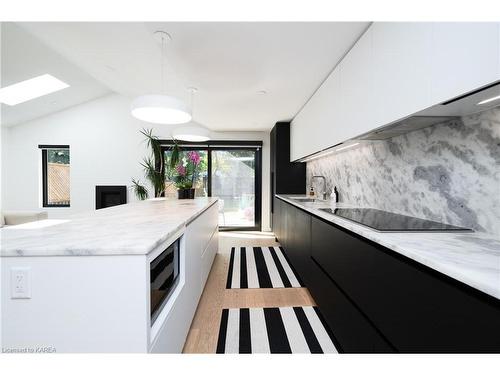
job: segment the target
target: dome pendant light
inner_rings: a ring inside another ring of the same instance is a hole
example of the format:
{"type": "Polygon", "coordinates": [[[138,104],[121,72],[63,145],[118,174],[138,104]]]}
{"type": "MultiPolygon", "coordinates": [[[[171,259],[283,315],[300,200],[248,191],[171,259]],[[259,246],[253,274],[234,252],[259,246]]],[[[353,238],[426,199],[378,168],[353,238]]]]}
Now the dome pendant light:
{"type": "MultiPolygon", "coordinates": [[[[190,108],[182,101],[174,97],[162,94],[153,94],[151,95],[145,95],[137,97],[131,104],[131,114],[137,119],[148,122],[158,124],[181,124],[189,122],[192,118],[190,108]]],[[[171,36],[167,33],[163,31],[156,31],[154,35],[161,40],[161,86],[162,92],[165,92],[164,75],[164,54],[165,44],[171,40],[171,36]]]]}
{"type": "MultiPolygon", "coordinates": [[[[172,131],[172,137],[177,140],[185,141],[190,142],[205,142],[210,140],[210,131],[205,127],[193,121],[189,124],[177,128],[172,131]]],[[[194,108],[194,95],[197,91],[197,88],[191,87],[188,89],[191,93],[191,107],[194,108]]]]}

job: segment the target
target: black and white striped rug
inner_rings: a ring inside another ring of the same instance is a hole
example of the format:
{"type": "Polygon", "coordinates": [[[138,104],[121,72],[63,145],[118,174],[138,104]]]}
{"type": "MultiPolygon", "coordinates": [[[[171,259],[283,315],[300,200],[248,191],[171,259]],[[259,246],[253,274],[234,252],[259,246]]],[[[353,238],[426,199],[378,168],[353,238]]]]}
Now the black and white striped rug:
{"type": "Polygon", "coordinates": [[[236,248],[232,247],[226,287],[227,289],[248,288],[281,288],[302,287],[302,284],[288,262],[284,253],[280,247],[246,247],[236,248]]]}
{"type": "Polygon", "coordinates": [[[223,309],[216,353],[334,353],[338,352],[332,340],[332,336],[323,323],[317,307],[306,306],[308,307],[254,308],[230,309],[223,309]]]}

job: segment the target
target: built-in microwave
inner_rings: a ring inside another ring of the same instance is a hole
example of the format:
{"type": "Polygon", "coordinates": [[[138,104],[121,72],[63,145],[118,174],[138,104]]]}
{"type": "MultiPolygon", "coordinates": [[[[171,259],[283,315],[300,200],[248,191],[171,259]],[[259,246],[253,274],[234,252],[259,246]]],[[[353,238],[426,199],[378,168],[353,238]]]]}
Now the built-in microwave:
{"type": "Polygon", "coordinates": [[[150,304],[151,326],[156,319],[169,298],[178,282],[180,265],[180,239],[177,239],[154,259],[150,263],[150,304]]]}

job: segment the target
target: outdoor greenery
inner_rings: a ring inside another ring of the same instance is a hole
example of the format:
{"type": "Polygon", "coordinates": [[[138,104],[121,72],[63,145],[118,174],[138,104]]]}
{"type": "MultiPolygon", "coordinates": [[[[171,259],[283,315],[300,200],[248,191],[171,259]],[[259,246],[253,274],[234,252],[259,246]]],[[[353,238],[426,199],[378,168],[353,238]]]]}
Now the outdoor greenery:
{"type": "Polygon", "coordinates": [[[255,168],[255,161],[253,151],[243,150],[224,150],[224,152],[216,152],[212,154],[212,174],[216,174],[219,172],[227,173],[230,172],[231,164],[230,166],[230,161],[236,159],[242,163],[253,169],[255,168]]]}
{"type": "Polygon", "coordinates": [[[70,162],[70,153],[69,149],[48,149],[47,152],[47,160],[49,163],[64,164],[69,164],[70,162]]]}

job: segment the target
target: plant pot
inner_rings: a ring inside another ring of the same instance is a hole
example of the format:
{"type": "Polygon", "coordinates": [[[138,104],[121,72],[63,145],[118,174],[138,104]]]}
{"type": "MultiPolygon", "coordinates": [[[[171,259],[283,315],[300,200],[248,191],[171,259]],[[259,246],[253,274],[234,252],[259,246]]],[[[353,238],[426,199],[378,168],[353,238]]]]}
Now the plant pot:
{"type": "Polygon", "coordinates": [[[189,189],[179,189],[177,190],[178,194],[178,199],[194,199],[195,195],[195,189],[193,188],[189,189]]]}

